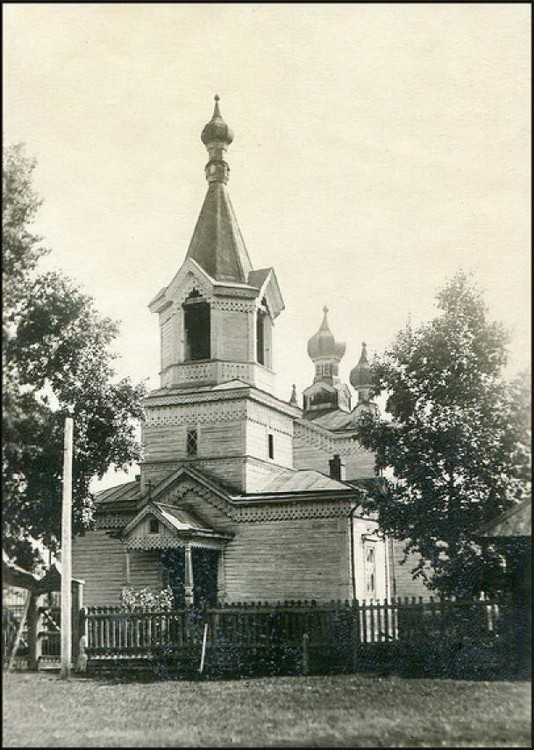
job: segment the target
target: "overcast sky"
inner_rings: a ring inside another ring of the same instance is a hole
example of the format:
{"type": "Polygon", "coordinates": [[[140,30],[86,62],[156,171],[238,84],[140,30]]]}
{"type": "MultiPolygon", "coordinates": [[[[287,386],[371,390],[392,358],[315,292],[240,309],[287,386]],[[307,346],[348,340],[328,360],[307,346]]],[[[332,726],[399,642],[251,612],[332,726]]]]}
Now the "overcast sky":
{"type": "Polygon", "coordinates": [[[52,253],[45,264],[62,269],[95,298],[100,312],[122,321],[117,371],[158,387],[159,341],[157,317],[146,306],[182,264],[207,186],[202,172],[208,157],[199,134],[213,112],[213,94],[219,93],[222,114],[236,136],[226,155],[231,168],[230,194],[254,268],[275,267],[287,307],[276,321],[274,353],[278,396],[287,400],[294,382],[299,393],[312,382],[313,368],[306,352],[306,341],[319,328],[325,303],[334,335],[348,344],[340,373],[346,381],[365,339],[371,356],[389,345],[410,314],[415,325],[435,315],[435,292],[461,266],[474,270],[493,316],[513,331],[510,373],[530,364],[530,66],[530,8],[528,4],[38,4],[4,4],[4,138],[7,143],[23,141],[38,161],[34,185],[45,201],[37,225],[52,253]]]}

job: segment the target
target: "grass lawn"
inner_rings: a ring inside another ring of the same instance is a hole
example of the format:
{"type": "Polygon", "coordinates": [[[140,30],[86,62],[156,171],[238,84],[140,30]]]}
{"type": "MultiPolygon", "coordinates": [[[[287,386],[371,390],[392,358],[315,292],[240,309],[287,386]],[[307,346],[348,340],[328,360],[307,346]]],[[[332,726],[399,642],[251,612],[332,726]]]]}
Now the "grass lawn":
{"type": "Polygon", "coordinates": [[[530,747],[530,682],[475,682],[358,675],[262,678],[230,681],[148,681],[78,677],[62,682],[55,673],[4,673],[3,695],[4,711],[3,744],[8,747],[207,747],[211,746],[406,747],[472,746],[530,747]]]}

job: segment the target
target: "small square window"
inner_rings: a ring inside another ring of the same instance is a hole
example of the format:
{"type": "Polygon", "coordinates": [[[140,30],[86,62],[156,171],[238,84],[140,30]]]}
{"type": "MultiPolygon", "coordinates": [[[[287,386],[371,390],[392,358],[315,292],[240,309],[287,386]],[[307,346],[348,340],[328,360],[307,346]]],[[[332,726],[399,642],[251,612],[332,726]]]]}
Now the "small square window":
{"type": "Polygon", "coordinates": [[[272,434],[268,434],[268,457],[271,459],[275,458],[274,457],[274,435],[272,434]]]}
{"type": "Polygon", "coordinates": [[[198,438],[197,429],[187,430],[187,456],[196,456],[198,447],[198,438]]]}
{"type": "Polygon", "coordinates": [[[159,520],[153,518],[149,520],[149,533],[154,534],[155,534],[159,533],[160,528],[159,527],[159,520]]]}

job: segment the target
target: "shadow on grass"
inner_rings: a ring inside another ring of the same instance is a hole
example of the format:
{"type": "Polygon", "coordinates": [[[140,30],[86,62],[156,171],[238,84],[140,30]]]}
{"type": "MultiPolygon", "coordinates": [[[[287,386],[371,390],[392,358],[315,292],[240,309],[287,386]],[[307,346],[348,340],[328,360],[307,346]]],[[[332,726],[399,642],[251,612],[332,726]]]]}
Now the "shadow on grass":
{"type": "MultiPolygon", "coordinates": [[[[206,682],[237,682],[247,680],[274,679],[278,677],[303,677],[302,673],[292,672],[269,673],[248,671],[242,674],[236,673],[214,674],[207,671],[201,674],[197,671],[184,671],[155,663],[150,665],[134,666],[123,664],[116,666],[111,665],[90,670],[76,675],[80,679],[109,684],[140,683],[155,683],[169,681],[206,682]]],[[[309,677],[336,677],[361,676],[369,679],[398,678],[408,680],[432,680],[478,682],[523,682],[531,680],[531,670],[526,668],[522,670],[470,669],[450,669],[432,670],[419,665],[414,665],[410,668],[375,669],[363,668],[355,672],[345,671],[310,672],[309,677]]]]}

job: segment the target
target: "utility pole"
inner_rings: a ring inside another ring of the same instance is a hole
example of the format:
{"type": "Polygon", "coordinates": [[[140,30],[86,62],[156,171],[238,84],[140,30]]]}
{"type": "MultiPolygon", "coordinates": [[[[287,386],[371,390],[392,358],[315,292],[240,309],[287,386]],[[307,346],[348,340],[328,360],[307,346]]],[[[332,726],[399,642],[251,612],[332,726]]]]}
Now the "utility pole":
{"type": "Polygon", "coordinates": [[[60,675],[63,680],[70,677],[72,654],[72,620],[71,605],[72,567],[71,563],[72,541],[72,463],[73,441],[73,418],[68,415],[65,419],[64,450],[62,510],[61,563],[61,666],[60,675]]]}

